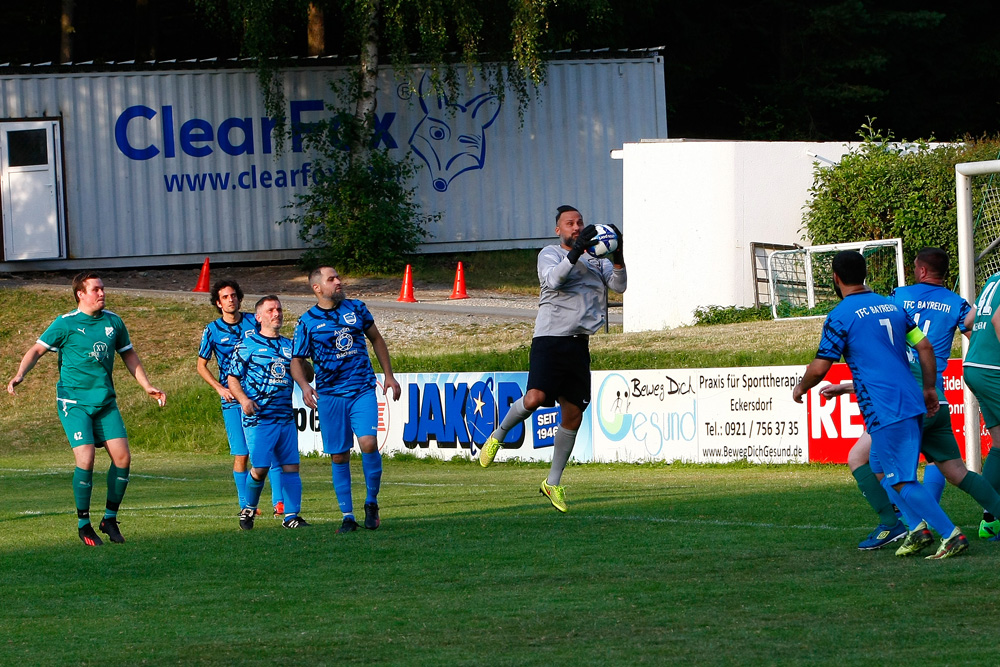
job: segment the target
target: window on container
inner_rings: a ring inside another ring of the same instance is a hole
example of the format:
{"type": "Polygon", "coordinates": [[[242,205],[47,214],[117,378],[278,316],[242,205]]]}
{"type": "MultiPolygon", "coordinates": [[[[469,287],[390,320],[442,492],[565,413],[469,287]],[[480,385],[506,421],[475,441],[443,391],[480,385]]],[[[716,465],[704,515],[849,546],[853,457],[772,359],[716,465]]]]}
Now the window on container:
{"type": "Polygon", "coordinates": [[[8,162],[10,167],[22,167],[48,164],[47,147],[47,134],[45,129],[35,129],[31,130],[7,131],[8,162]]]}

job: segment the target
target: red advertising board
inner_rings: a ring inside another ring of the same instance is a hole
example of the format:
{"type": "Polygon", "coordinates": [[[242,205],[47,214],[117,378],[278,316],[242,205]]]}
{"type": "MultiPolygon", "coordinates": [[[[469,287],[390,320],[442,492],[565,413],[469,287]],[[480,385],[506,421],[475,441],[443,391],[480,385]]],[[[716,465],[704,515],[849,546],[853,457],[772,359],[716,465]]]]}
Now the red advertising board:
{"type": "MultiPolygon", "coordinates": [[[[817,387],[808,393],[809,462],[836,463],[846,463],[848,451],[863,431],[864,424],[854,394],[847,394],[828,400],[821,397],[817,387]]],[[[945,394],[948,401],[953,426],[963,458],[965,454],[964,417],[962,363],[961,359],[951,359],[944,374],[945,394]]],[[[847,364],[838,363],[833,365],[820,387],[828,383],[838,383],[852,379],[847,364]]],[[[990,438],[980,419],[981,441],[984,459],[990,446],[990,438]]]]}

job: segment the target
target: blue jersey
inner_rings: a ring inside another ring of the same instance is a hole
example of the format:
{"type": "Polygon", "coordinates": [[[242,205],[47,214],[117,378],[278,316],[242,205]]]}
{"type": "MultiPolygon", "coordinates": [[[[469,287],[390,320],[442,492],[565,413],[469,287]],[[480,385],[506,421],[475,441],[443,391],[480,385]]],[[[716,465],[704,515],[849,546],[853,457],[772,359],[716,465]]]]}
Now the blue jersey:
{"type": "Polygon", "coordinates": [[[227,323],[222,317],[206,325],[204,329],[198,356],[206,361],[211,360],[214,353],[218,367],[218,381],[225,386],[228,380],[228,369],[229,361],[238,342],[248,334],[259,329],[255,317],[247,313],[240,313],[240,320],[232,324],[227,323]]]}
{"type": "MultiPolygon", "coordinates": [[[[936,384],[940,401],[945,404],[943,377],[951,352],[955,329],[966,333],[965,318],[971,311],[971,307],[966,300],[954,292],[942,286],[923,283],[896,288],[889,297],[894,303],[903,308],[925,335],[934,349],[936,360],[936,384]]],[[[911,350],[909,356],[911,371],[915,378],[922,382],[921,368],[916,353],[911,350]]]]}
{"type": "Polygon", "coordinates": [[[829,313],[824,324],[817,358],[836,362],[843,356],[851,372],[858,404],[864,418],[867,432],[872,433],[883,427],[926,412],[921,387],[911,381],[907,352],[907,334],[914,326],[913,320],[905,311],[883,297],[871,292],[850,294],[829,313]]]}
{"type": "Polygon", "coordinates": [[[237,378],[245,394],[259,406],[254,416],[243,415],[243,426],[252,426],[260,422],[274,422],[293,419],[292,394],[292,382],[290,368],[292,347],[290,339],[280,336],[271,339],[258,332],[251,332],[238,344],[231,357],[228,370],[229,375],[237,378]]]}
{"type": "Polygon", "coordinates": [[[363,301],[345,299],[335,309],[327,310],[315,305],[300,317],[294,332],[293,356],[297,358],[312,358],[315,372],[315,386],[318,394],[342,397],[353,397],[375,386],[376,380],[368,354],[365,333],[375,322],[363,301]]]}

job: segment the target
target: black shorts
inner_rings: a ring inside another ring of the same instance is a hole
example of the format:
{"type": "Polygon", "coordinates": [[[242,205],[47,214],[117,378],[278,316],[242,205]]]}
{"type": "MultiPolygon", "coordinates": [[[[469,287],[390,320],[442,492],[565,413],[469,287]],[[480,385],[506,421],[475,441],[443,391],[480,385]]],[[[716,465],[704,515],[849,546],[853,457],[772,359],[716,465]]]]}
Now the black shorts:
{"type": "Polygon", "coordinates": [[[591,401],[591,387],[589,337],[585,335],[575,336],[546,336],[533,338],[530,352],[527,390],[536,389],[541,391],[546,395],[542,405],[548,407],[554,406],[557,399],[563,399],[579,407],[583,412],[591,401]]]}

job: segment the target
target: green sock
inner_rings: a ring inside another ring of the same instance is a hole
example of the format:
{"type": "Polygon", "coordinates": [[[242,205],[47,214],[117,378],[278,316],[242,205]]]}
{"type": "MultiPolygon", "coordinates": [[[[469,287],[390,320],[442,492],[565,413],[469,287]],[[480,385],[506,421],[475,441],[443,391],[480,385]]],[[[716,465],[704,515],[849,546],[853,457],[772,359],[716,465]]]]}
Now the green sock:
{"type": "Polygon", "coordinates": [[[73,474],[73,490],[78,517],[78,527],[82,527],[90,523],[89,513],[91,500],[93,472],[76,467],[73,474]]]}
{"type": "Polygon", "coordinates": [[[1000,449],[992,446],[984,463],[981,475],[994,489],[1000,491],[1000,449]]]}
{"type": "Polygon", "coordinates": [[[879,517],[880,523],[889,526],[893,526],[899,521],[886,492],[871,469],[870,464],[866,463],[852,472],[859,489],[879,517]]]}
{"type": "Polygon", "coordinates": [[[119,468],[113,463],[109,466],[107,481],[107,500],[105,518],[115,518],[129,482],[129,467],[119,468]]]}
{"type": "Polygon", "coordinates": [[[987,511],[995,516],[1000,516],[1000,496],[994,488],[988,483],[984,477],[977,473],[969,471],[961,483],[958,488],[967,493],[987,511]]]}

